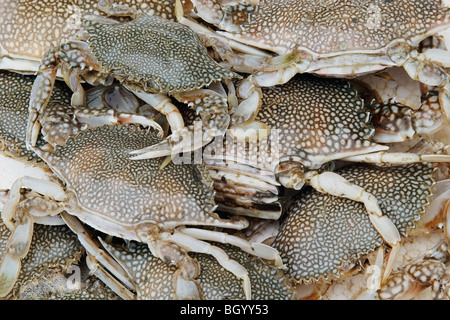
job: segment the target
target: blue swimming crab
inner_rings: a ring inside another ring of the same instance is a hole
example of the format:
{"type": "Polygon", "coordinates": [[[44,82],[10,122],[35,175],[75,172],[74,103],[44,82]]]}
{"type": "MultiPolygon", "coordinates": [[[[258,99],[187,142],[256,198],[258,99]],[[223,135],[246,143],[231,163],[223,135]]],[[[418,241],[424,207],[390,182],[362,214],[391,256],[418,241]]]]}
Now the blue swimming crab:
{"type": "Polygon", "coordinates": [[[85,91],[81,83],[82,79],[93,85],[110,84],[114,79],[166,116],[172,132],[163,142],[136,152],[135,159],[170,155],[178,152],[194,150],[201,147],[217,136],[223,135],[229,124],[230,116],[227,96],[212,89],[203,88],[215,82],[241,76],[221,66],[209,56],[205,47],[195,33],[187,27],[160,17],[143,14],[135,19],[121,23],[114,20],[91,15],[81,18],[82,27],[76,38],[49,49],[44,56],[33,89],[30,100],[30,115],[27,133],[27,145],[34,146],[40,125],[39,116],[46,107],[46,102],[52,90],[56,72],[60,66],[66,82],[73,91],[72,105],[85,106],[85,91]],[[185,127],[180,113],[167,94],[195,109],[201,117],[203,123],[201,133],[194,135],[194,126],[185,127]]]}
{"type": "MultiPolygon", "coordinates": [[[[216,300],[231,299],[245,299],[245,293],[239,280],[226,270],[213,258],[209,255],[200,253],[192,253],[191,255],[202,267],[198,276],[195,280],[186,280],[180,281],[177,268],[169,265],[154,257],[146,245],[132,241],[125,245],[113,245],[101,240],[102,244],[106,249],[120,264],[126,271],[135,285],[133,289],[136,293],[135,298],[139,300],[196,299],[216,300]]],[[[238,248],[230,245],[216,244],[222,249],[234,260],[244,266],[248,271],[251,282],[253,300],[279,300],[292,299],[293,295],[292,283],[285,273],[274,265],[252,256],[238,248]]]]}
{"type": "Polygon", "coordinates": [[[143,13],[160,16],[166,19],[175,21],[174,0],[148,0],[144,1],[130,0],[75,0],[42,0],[38,2],[32,2],[25,0],[3,0],[0,9],[0,69],[5,69],[20,72],[33,74],[38,70],[40,62],[44,54],[49,48],[72,38],[81,27],[81,15],[92,14],[106,16],[113,16],[118,19],[124,19],[124,16],[132,16],[143,13]]]}
{"type": "MultiPolygon", "coordinates": [[[[0,267],[0,277],[4,279],[1,288],[2,295],[6,294],[12,287],[20,270],[20,260],[26,255],[33,230],[34,219],[61,217],[79,236],[82,243],[95,260],[116,271],[120,268],[110,261],[105,261],[105,257],[83,229],[77,218],[95,229],[110,235],[147,243],[153,255],[168,263],[178,266],[191,277],[195,278],[199,267],[186,253],[190,251],[212,254],[222,266],[243,280],[244,291],[247,298],[251,297],[250,281],[246,269],[234,260],[229,259],[225,252],[206,241],[224,242],[237,246],[250,253],[271,260],[280,266],[280,259],[275,249],[263,244],[254,244],[225,232],[204,229],[199,226],[235,229],[245,228],[249,223],[243,219],[223,219],[213,212],[216,207],[213,200],[214,191],[204,180],[201,168],[197,165],[178,165],[170,163],[161,168],[165,160],[161,158],[132,161],[128,155],[131,150],[161,141],[153,131],[148,132],[130,124],[118,127],[103,126],[83,131],[74,136],[70,136],[64,144],[48,150],[36,147],[32,149],[49,167],[59,180],[43,181],[27,177],[20,178],[11,186],[10,198],[3,208],[2,220],[13,231],[0,267]],[[31,199],[22,199],[20,190],[24,188],[32,189],[37,194],[31,199]]],[[[113,273],[126,281],[126,275],[113,273]]]]}
{"type": "MultiPolygon", "coordinates": [[[[75,107],[70,104],[72,92],[63,82],[58,81],[55,84],[45,112],[41,116],[42,127],[40,132],[42,136],[38,142],[41,147],[48,142],[50,145],[63,144],[69,136],[88,128],[108,124],[125,123],[130,122],[148,127],[153,127],[157,129],[160,136],[164,135],[164,130],[153,118],[158,117],[139,111],[144,107],[135,96],[120,86],[98,87],[87,91],[87,107],[75,107]]],[[[36,77],[0,70],[0,81],[1,87],[0,91],[2,98],[0,104],[0,150],[1,154],[23,162],[27,165],[41,166],[42,162],[33,152],[26,149],[26,128],[24,124],[28,119],[28,111],[29,97],[36,77]]]]}
{"type": "MultiPolygon", "coordinates": [[[[115,294],[99,280],[83,274],[81,263],[83,257],[84,249],[77,237],[67,226],[58,226],[36,225],[28,254],[24,259],[21,273],[12,291],[4,298],[18,300],[77,299],[119,299],[115,294]]],[[[1,222],[0,227],[0,252],[4,254],[11,231],[1,222]]]]}
{"type": "MultiPolygon", "coordinates": [[[[420,251],[420,255],[411,258],[407,251],[402,259],[403,263],[384,281],[380,281],[380,272],[376,272],[370,276],[370,286],[355,298],[360,299],[401,300],[409,300],[422,296],[422,299],[437,300],[450,300],[450,269],[448,265],[449,261],[448,241],[442,240],[432,247],[425,251],[420,251]],[[426,289],[429,289],[427,293],[426,289]]],[[[382,270],[383,266],[383,249],[377,251],[377,258],[372,265],[369,266],[367,270],[382,270]]],[[[416,245],[418,251],[423,244],[420,243],[423,237],[416,237],[410,240],[410,245],[416,245]]]]}
{"type": "Polygon", "coordinates": [[[299,190],[306,184],[323,193],[346,198],[363,203],[375,228],[379,231],[385,241],[396,248],[400,240],[400,235],[396,227],[384,213],[379,204],[380,200],[363,186],[349,181],[338,173],[332,172],[332,162],[336,160],[358,162],[368,162],[386,165],[425,162],[449,162],[450,158],[444,154],[421,154],[409,152],[388,153],[389,146],[374,142],[375,125],[370,121],[371,113],[364,105],[363,100],[352,86],[344,80],[322,78],[310,75],[298,75],[286,84],[269,88],[262,88],[263,96],[263,103],[259,112],[253,120],[230,129],[230,134],[238,139],[225,141],[225,147],[215,149],[216,145],[208,145],[204,153],[207,166],[215,180],[221,179],[225,185],[229,179],[231,186],[243,184],[251,178],[255,185],[251,187],[258,190],[263,194],[267,187],[278,188],[277,183],[287,188],[299,190]],[[244,143],[240,142],[242,136],[248,140],[244,143]]]}
{"type": "MultiPolygon", "coordinates": [[[[298,282],[306,283],[339,278],[348,266],[383,244],[383,240],[366,215],[364,206],[356,201],[322,193],[309,189],[295,197],[288,208],[286,217],[282,222],[279,232],[272,244],[280,253],[289,273],[298,282]]],[[[408,235],[414,228],[417,222],[421,218],[429,204],[433,193],[432,188],[435,183],[434,176],[435,170],[431,164],[412,164],[403,166],[381,167],[364,164],[357,164],[347,166],[336,171],[352,183],[363,187],[377,198],[382,211],[396,226],[402,236],[408,235]]],[[[390,257],[383,277],[385,281],[391,270],[393,262],[390,257]]]]}
{"type": "Polygon", "coordinates": [[[176,4],[177,20],[211,39],[210,43],[227,63],[237,70],[251,74],[246,85],[241,88],[242,96],[253,94],[255,87],[275,85],[285,83],[297,73],[314,73],[319,75],[337,77],[353,77],[382,70],[388,67],[401,66],[407,71],[410,77],[427,85],[443,88],[439,96],[441,104],[445,104],[448,116],[450,109],[450,87],[447,69],[450,65],[450,55],[448,51],[435,48],[422,53],[418,50],[420,42],[430,36],[448,28],[450,24],[450,9],[439,0],[395,1],[332,0],[316,1],[297,0],[247,1],[199,0],[179,0],[176,4]],[[198,18],[213,25],[218,31],[207,28],[196,22],[193,18],[198,18]]]}

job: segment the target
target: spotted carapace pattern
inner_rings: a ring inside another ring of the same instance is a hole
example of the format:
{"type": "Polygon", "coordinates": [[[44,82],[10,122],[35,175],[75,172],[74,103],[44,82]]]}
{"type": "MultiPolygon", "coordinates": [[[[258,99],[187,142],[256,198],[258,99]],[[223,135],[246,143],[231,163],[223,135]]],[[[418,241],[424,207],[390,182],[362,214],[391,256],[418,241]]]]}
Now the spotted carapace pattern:
{"type": "Polygon", "coordinates": [[[277,130],[277,138],[279,142],[277,146],[280,157],[299,156],[302,160],[303,164],[311,168],[315,162],[320,165],[331,160],[339,158],[346,153],[357,153],[376,145],[369,139],[375,132],[373,127],[368,124],[370,115],[358,93],[348,82],[337,79],[320,78],[315,76],[305,74],[297,76],[284,85],[266,88],[262,88],[263,94],[261,109],[255,120],[263,122],[272,130],[277,130]]]}
{"type": "Polygon", "coordinates": [[[212,216],[215,205],[211,202],[214,192],[202,179],[202,172],[198,165],[180,164],[169,163],[164,169],[159,170],[164,158],[160,158],[137,161],[131,160],[130,151],[148,146],[160,141],[155,135],[146,133],[132,125],[121,127],[101,127],[83,132],[68,141],[64,146],[58,147],[53,151],[35,150],[39,155],[66,185],[68,190],[75,194],[78,204],[85,210],[93,215],[120,225],[133,227],[137,224],[146,222],[159,224],[163,228],[167,222],[171,227],[200,221],[213,224],[217,220],[212,216]]]}
{"type": "MultiPolygon", "coordinates": [[[[333,279],[338,277],[342,266],[353,263],[364,255],[375,249],[383,243],[382,238],[372,225],[363,204],[344,198],[328,195],[309,189],[298,195],[287,210],[287,216],[273,245],[279,252],[291,275],[299,282],[306,282],[324,279],[333,279]]],[[[416,164],[404,166],[380,167],[365,165],[354,165],[336,171],[342,176],[352,183],[364,188],[378,199],[382,212],[390,218],[402,235],[406,235],[423,213],[428,203],[434,181],[432,177],[434,170],[430,164],[416,164]]]]}
{"type": "Polygon", "coordinates": [[[250,12],[248,16],[248,22],[241,25],[241,30],[238,35],[238,39],[243,42],[252,44],[281,54],[303,50],[322,55],[337,53],[377,50],[382,49],[397,40],[405,40],[408,44],[416,45],[434,30],[444,27],[450,23],[450,9],[443,7],[440,0],[419,0],[415,1],[399,0],[384,0],[376,1],[354,0],[272,0],[261,2],[254,12],[250,12]],[[415,39],[419,34],[421,39],[415,39]]]}
{"type": "Polygon", "coordinates": [[[192,30],[185,26],[156,16],[143,15],[139,18],[125,23],[110,25],[85,21],[86,27],[89,34],[88,42],[92,51],[97,59],[108,73],[132,86],[133,82],[147,91],[169,93],[193,90],[208,85],[213,81],[225,78],[233,78],[238,76],[221,66],[209,57],[206,49],[192,30]]]}

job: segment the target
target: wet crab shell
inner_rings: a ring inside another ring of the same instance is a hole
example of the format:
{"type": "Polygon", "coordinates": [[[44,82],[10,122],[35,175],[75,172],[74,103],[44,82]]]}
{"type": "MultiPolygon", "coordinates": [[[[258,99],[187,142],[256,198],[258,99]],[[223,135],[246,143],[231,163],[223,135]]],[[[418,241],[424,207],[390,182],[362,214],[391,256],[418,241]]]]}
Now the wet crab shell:
{"type": "MultiPolygon", "coordinates": [[[[111,253],[130,275],[135,280],[136,286],[137,299],[165,300],[174,298],[174,279],[177,268],[166,264],[152,256],[147,246],[132,241],[127,247],[105,245],[106,249],[111,253]]],[[[221,248],[233,259],[239,262],[248,270],[251,281],[253,294],[252,299],[257,300],[284,300],[293,298],[293,290],[292,285],[286,275],[276,267],[258,258],[253,257],[237,248],[230,245],[216,244],[221,248]]],[[[245,299],[240,281],[224,268],[213,258],[209,255],[196,253],[192,253],[192,258],[196,259],[201,267],[201,272],[195,280],[199,288],[201,298],[209,300],[245,299]]]]}
{"type": "MultiPolygon", "coordinates": [[[[32,2],[25,0],[3,0],[0,9],[0,50],[1,54],[0,67],[4,69],[18,70],[31,73],[35,72],[45,51],[49,48],[72,38],[81,27],[81,16],[87,14],[104,15],[103,8],[107,3],[101,6],[100,1],[86,0],[44,0],[36,2],[32,2]],[[6,61],[2,60],[7,57],[6,61]]],[[[174,20],[174,0],[155,0],[147,1],[125,0],[115,0],[114,4],[120,6],[126,5],[138,14],[143,12],[153,15],[158,15],[166,19],[174,20]]]]}
{"type": "MultiPolygon", "coordinates": [[[[362,204],[351,200],[328,195],[311,190],[307,190],[295,198],[287,210],[287,216],[273,245],[279,252],[291,275],[299,282],[307,282],[339,278],[342,266],[355,262],[364,255],[372,251],[383,243],[382,239],[378,233],[373,227],[362,204]]],[[[434,184],[433,176],[434,168],[428,164],[417,164],[397,167],[378,167],[366,165],[356,165],[347,167],[337,171],[341,175],[351,182],[362,187],[379,199],[379,204],[383,213],[389,217],[402,235],[406,235],[425,211],[432,193],[431,189],[434,184]]]]}
{"type": "Polygon", "coordinates": [[[348,82],[338,79],[327,79],[305,74],[296,77],[284,85],[267,88],[262,88],[263,94],[262,107],[254,121],[260,121],[273,130],[277,130],[279,144],[278,149],[281,159],[295,156],[299,157],[304,165],[310,168],[317,168],[326,162],[346,156],[380,150],[380,146],[370,141],[376,130],[370,124],[370,115],[357,91],[348,82]]]}
{"type": "MultiPolygon", "coordinates": [[[[2,70],[0,73],[0,93],[1,97],[0,102],[0,152],[8,156],[27,161],[40,161],[32,151],[27,150],[25,146],[26,128],[26,124],[28,120],[28,106],[29,98],[35,77],[33,76],[24,75],[2,70]]],[[[49,103],[49,109],[56,105],[70,105],[70,100],[72,93],[69,88],[60,82],[56,82],[49,103]]]]}
{"type": "MultiPolygon", "coordinates": [[[[78,240],[77,236],[66,226],[57,226],[35,225],[33,237],[29,253],[23,261],[22,269],[18,280],[10,294],[3,299],[26,300],[46,300],[81,299],[85,300],[98,299],[117,299],[118,297],[113,293],[103,284],[91,276],[82,280],[81,273],[76,287],[71,288],[68,284],[72,284],[71,280],[67,278],[71,275],[70,268],[80,268],[78,265],[82,257],[84,250],[78,240]]],[[[0,226],[0,252],[4,252],[10,233],[9,229],[2,223],[0,226]]]]}
{"type": "Polygon", "coordinates": [[[93,53],[101,66],[102,72],[110,74],[131,87],[142,88],[146,91],[162,93],[170,93],[194,90],[208,85],[213,81],[240,76],[225,69],[209,57],[206,49],[192,30],[180,24],[155,16],[144,15],[129,22],[117,24],[102,24],[87,20],[82,20],[89,35],[88,42],[93,53]]]}
{"type": "Polygon", "coordinates": [[[128,239],[138,240],[135,229],[141,225],[154,224],[163,229],[170,229],[180,225],[214,224],[219,219],[213,212],[216,206],[213,201],[214,193],[208,184],[204,182],[200,166],[170,163],[161,170],[162,158],[134,161],[130,159],[129,151],[161,141],[151,133],[146,133],[133,125],[110,128],[106,126],[84,132],[68,140],[66,144],[52,151],[34,150],[64,183],[73,200],[70,213],[75,215],[96,229],[105,233],[128,239]]]}
{"type": "Polygon", "coordinates": [[[302,0],[275,0],[271,1],[261,1],[256,10],[249,11],[248,21],[240,25],[238,33],[231,33],[232,38],[241,42],[282,54],[291,52],[306,51],[313,55],[326,57],[358,52],[368,54],[379,55],[392,43],[404,41],[412,45],[416,45],[428,36],[448,27],[450,22],[450,9],[442,6],[441,1],[428,0],[424,1],[378,1],[374,3],[369,1],[337,0],[314,1],[302,0]]]}

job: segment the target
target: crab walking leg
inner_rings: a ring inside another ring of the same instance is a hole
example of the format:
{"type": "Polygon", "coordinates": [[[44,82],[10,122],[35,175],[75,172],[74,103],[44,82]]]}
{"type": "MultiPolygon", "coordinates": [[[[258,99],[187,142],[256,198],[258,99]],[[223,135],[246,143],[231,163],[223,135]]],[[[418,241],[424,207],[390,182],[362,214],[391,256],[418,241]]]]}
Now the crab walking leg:
{"type": "Polygon", "coordinates": [[[319,174],[316,172],[312,171],[305,174],[305,181],[315,189],[320,192],[329,194],[340,197],[344,197],[356,201],[364,203],[365,207],[369,214],[369,218],[376,229],[387,243],[392,246],[398,245],[401,238],[398,230],[389,218],[383,215],[379,206],[377,199],[371,194],[366,191],[362,188],[349,182],[349,181],[337,174],[332,172],[326,172],[319,174]]]}
{"type": "Polygon", "coordinates": [[[266,259],[275,261],[276,266],[282,266],[282,261],[277,250],[267,245],[260,243],[250,243],[246,240],[235,236],[229,235],[225,233],[195,228],[182,228],[178,231],[197,239],[211,241],[215,241],[226,244],[230,244],[236,246],[240,248],[244,251],[256,256],[266,259]]]}
{"type": "Polygon", "coordinates": [[[60,213],[63,219],[73,232],[77,235],[79,240],[88,253],[92,256],[92,258],[99,262],[104,266],[111,272],[130,289],[134,289],[133,284],[129,281],[129,277],[120,265],[108,254],[103,250],[91,239],[86,230],[78,219],[75,217],[66,213],[60,213]]]}
{"type": "Polygon", "coordinates": [[[46,51],[44,55],[31,91],[29,106],[29,118],[26,135],[26,144],[28,149],[31,146],[35,146],[39,132],[40,126],[38,119],[45,109],[51,96],[56,78],[57,71],[62,61],[66,62],[71,66],[64,75],[64,79],[73,92],[72,101],[73,105],[86,105],[86,94],[79,78],[79,71],[86,68],[86,63],[93,62],[93,58],[84,53],[89,46],[81,41],[73,41],[73,42],[50,48],[46,51]],[[84,59],[79,59],[81,57],[84,59]]]}
{"type": "Polygon", "coordinates": [[[203,124],[200,132],[195,124],[175,131],[163,141],[159,143],[143,149],[132,151],[131,154],[137,154],[132,160],[148,159],[172,155],[183,152],[190,152],[198,149],[210,142],[217,136],[223,136],[230,123],[230,117],[228,107],[227,98],[214,91],[206,89],[200,89],[184,93],[178,93],[174,94],[175,98],[193,108],[201,117],[203,124]]]}
{"type": "Polygon", "coordinates": [[[5,297],[12,289],[19,275],[21,267],[21,260],[28,253],[31,243],[32,238],[34,221],[33,221],[32,217],[25,213],[23,217],[19,221],[15,223],[15,227],[12,232],[8,241],[4,255],[0,263],[0,297],[5,297]]]}
{"type": "Polygon", "coordinates": [[[231,272],[239,278],[243,280],[243,288],[246,299],[251,300],[251,286],[248,271],[240,264],[236,261],[229,258],[229,257],[223,249],[213,246],[206,242],[197,239],[181,232],[176,232],[173,234],[163,233],[158,236],[163,240],[172,242],[189,251],[208,254],[212,255],[219,263],[223,267],[231,272]]]}
{"type": "Polygon", "coordinates": [[[176,0],[175,7],[175,11],[178,22],[182,24],[187,26],[195,32],[202,37],[206,38],[212,42],[216,39],[230,48],[228,49],[229,53],[232,53],[232,49],[249,54],[256,57],[270,57],[270,54],[267,53],[254,47],[250,46],[244,44],[228,38],[222,35],[218,32],[214,32],[193,20],[184,17],[184,10],[180,0],[176,0]]]}
{"type": "Polygon", "coordinates": [[[88,254],[86,258],[86,262],[89,269],[91,273],[95,275],[98,278],[117,294],[124,300],[135,300],[136,298],[135,294],[132,293],[115,278],[105,270],[101,266],[98,262],[92,255],[88,254]]]}
{"type": "Polygon", "coordinates": [[[181,130],[184,126],[184,121],[177,107],[171,102],[170,98],[162,94],[158,94],[146,93],[134,90],[127,88],[131,91],[139,98],[146,102],[156,110],[165,115],[172,131],[181,130]]]}
{"type": "Polygon", "coordinates": [[[342,158],[342,160],[357,162],[371,163],[382,164],[407,164],[425,162],[450,162],[450,155],[420,155],[412,153],[391,153],[384,151],[372,153],[361,155],[353,156],[342,158]]]}

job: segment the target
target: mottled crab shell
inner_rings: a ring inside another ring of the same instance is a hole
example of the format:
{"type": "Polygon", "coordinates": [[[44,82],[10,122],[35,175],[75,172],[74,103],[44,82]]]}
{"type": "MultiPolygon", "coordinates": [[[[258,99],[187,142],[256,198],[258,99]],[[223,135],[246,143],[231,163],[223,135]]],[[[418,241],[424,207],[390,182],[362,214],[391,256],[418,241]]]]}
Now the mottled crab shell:
{"type": "MultiPolygon", "coordinates": [[[[28,111],[29,99],[35,77],[6,71],[0,71],[0,152],[8,156],[13,157],[22,158],[27,161],[38,160],[36,156],[32,151],[28,151],[25,146],[26,132],[26,125],[28,121],[28,111]]],[[[72,92],[64,83],[56,82],[49,103],[49,109],[56,105],[62,105],[69,106],[72,92]]]]}
{"type": "Polygon", "coordinates": [[[240,26],[240,31],[232,37],[238,41],[282,54],[293,52],[306,51],[314,55],[330,56],[353,52],[376,53],[397,41],[403,41],[415,46],[428,36],[449,26],[450,20],[450,9],[443,7],[440,0],[417,0],[413,1],[403,0],[388,1],[342,0],[322,0],[318,1],[302,0],[272,0],[270,1],[261,1],[258,7],[248,15],[247,22],[240,26]]]}
{"type": "Polygon", "coordinates": [[[189,91],[209,85],[213,81],[229,78],[239,77],[238,75],[224,68],[209,57],[206,49],[192,30],[185,26],[156,16],[144,15],[135,20],[118,24],[103,24],[83,19],[89,37],[87,41],[93,54],[100,64],[104,72],[112,75],[127,85],[140,91],[144,90],[159,93],[169,93],[189,91]]]}
{"type": "MultiPolygon", "coordinates": [[[[69,299],[73,300],[78,299],[88,300],[95,299],[117,299],[118,297],[102,283],[91,276],[86,279],[78,279],[80,287],[76,288],[69,287],[67,283],[72,284],[68,278],[71,274],[69,268],[76,265],[82,256],[84,250],[78,240],[77,236],[66,226],[49,226],[36,224],[34,228],[33,237],[28,255],[23,259],[21,272],[17,281],[12,291],[5,299],[23,300],[56,300],[69,299]]],[[[9,229],[2,223],[0,226],[0,252],[4,252],[10,233],[9,229]]]]}
{"type": "Polygon", "coordinates": [[[136,228],[140,225],[156,225],[163,229],[187,224],[194,225],[214,225],[219,219],[213,212],[215,205],[212,200],[214,196],[213,189],[203,181],[201,166],[195,165],[170,163],[160,170],[164,158],[148,159],[140,161],[131,160],[129,152],[161,141],[152,132],[148,133],[132,125],[118,127],[105,126],[85,131],[72,138],[69,138],[64,146],[59,146],[53,151],[34,150],[64,183],[68,192],[76,203],[70,212],[99,231],[124,238],[139,240],[136,236],[136,228]]]}
{"type": "MultiPolygon", "coordinates": [[[[107,246],[108,251],[120,262],[135,281],[138,299],[165,300],[174,299],[174,274],[177,270],[176,266],[171,266],[152,256],[147,246],[139,243],[131,242],[130,246],[126,248],[107,246]]],[[[233,259],[244,266],[247,270],[251,279],[252,299],[257,300],[284,300],[293,298],[293,289],[285,274],[276,267],[250,255],[235,247],[229,245],[215,244],[226,252],[233,259]]],[[[242,284],[233,274],[223,268],[211,255],[192,253],[192,257],[197,260],[201,267],[201,274],[195,279],[203,299],[210,300],[216,300],[245,299],[242,284]]]]}
{"type": "Polygon", "coordinates": [[[255,120],[266,124],[276,135],[275,146],[281,160],[293,157],[309,168],[318,168],[326,162],[347,156],[383,150],[387,148],[370,141],[375,132],[374,128],[369,123],[370,115],[357,91],[347,81],[336,79],[322,78],[307,74],[302,74],[295,77],[286,84],[267,88],[263,88],[262,106],[255,120]]]}
{"type": "MultiPolygon", "coordinates": [[[[246,253],[238,248],[227,245],[218,245],[226,251],[230,258],[236,260],[246,268],[249,273],[252,289],[252,300],[288,300],[293,298],[294,292],[292,284],[285,273],[276,267],[246,253]]],[[[216,260],[210,256],[202,254],[193,254],[192,257],[196,259],[202,267],[202,271],[197,280],[200,284],[204,298],[210,300],[222,299],[225,300],[243,300],[245,297],[240,285],[240,281],[229,272],[219,265],[216,260]]]]}
{"type": "MultiPolygon", "coordinates": [[[[2,0],[0,7],[0,42],[1,52],[9,56],[40,60],[44,52],[49,48],[72,38],[81,26],[80,17],[85,14],[99,15],[103,14],[98,8],[98,0],[42,0],[38,1],[18,0],[2,0]]],[[[129,0],[115,0],[114,3],[120,5],[127,5],[137,12],[145,12],[152,15],[159,15],[166,19],[175,20],[174,11],[174,0],[153,0],[149,1],[129,0]]]]}
{"type": "MultiPolygon", "coordinates": [[[[336,197],[309,189],[297,196],[287,210],[287,218],[283,222],[279,233],[272,246],[278,249],[289,274],[300,282],[306,282],[338,278],[342,267],[355,262],[364,255],[372,251],[382,244],[383,240],[377,231],[373,228],[363,204],[344,198],[336,197]]],[[[432,193],[431,188],[434,184],[433,176],[434,168],[429,164],[416,164],[407,166],[389,167],[380,167],[365,165],[354,165],[336,171],[342,176],[354,184],[363,187],[377,198],[382,212],[390,218],[402,235],[407,235],[409,231],[424,212],[432,193]]]]}

